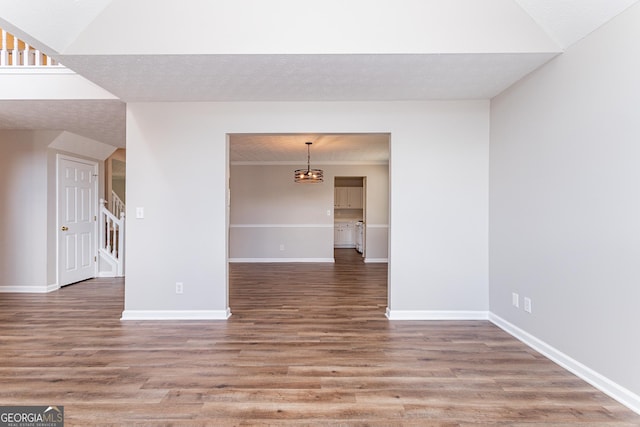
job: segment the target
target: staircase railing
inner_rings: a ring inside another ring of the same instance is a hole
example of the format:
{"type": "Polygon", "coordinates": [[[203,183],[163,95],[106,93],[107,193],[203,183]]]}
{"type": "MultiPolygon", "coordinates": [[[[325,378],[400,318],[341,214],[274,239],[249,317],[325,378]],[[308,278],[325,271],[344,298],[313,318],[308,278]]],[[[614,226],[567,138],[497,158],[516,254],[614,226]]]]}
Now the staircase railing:
{"type": "Polygon", "coordinates": [[[126,208],[125,204],[120,198],[113,190],[111,193],[111,203],[110,210],[115,216],[119,218],[121,214],[125,212],[126,208]]]}
{"type": "Polygon", "coordinates": [[[115,267],[114,272],[116,277],[124,276],[124,254],[125,222],[125,214],[122,210],[118,219],[106,206],[106,201],[101,198],[100,203],[99,225],[100,229],[99,249],[101,257],[115,267]]]}
{"type": "Polygon", "coordinates": [[[0,29],[0,67],[62,67],[55,59],[50,57],[9,33],[5,29],[0,29]]]}

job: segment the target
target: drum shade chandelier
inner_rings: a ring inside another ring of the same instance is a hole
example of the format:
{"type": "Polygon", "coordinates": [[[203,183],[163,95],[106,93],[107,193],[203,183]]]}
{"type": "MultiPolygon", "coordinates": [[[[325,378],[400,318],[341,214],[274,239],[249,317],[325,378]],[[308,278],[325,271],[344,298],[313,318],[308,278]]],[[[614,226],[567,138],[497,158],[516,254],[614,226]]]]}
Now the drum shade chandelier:
{"type": "Polygon", "coordinates": [[[296,183],[323,183],[323,170],[319,169],[310,169],[310,147],[312,144],[312,142],[306,142],[308,155],[307,156],[307,169],[299,169],[295,170],[295,174],[294,178],[296,183]]]}

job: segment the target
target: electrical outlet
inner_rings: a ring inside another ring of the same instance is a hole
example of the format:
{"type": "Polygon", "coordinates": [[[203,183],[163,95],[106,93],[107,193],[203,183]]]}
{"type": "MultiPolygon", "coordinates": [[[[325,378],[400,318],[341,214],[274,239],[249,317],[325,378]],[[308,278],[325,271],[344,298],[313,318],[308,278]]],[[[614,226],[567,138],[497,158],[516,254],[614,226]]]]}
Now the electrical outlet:
{"type": "Polygon", "coordinates": [[[514,292],[512,294],[512,305],[517,308],[519,308],[519,294],[514,292]]]}
{"type": "Polygon", "coordinates": [[[532,313],[532,302],[530,298],[526,297],[524,299],[524,310],[528,313],[532,313]]]}
{"type": "Polygon", "coordinates": [[[176,282],[176,286],[175,290],[176,294],[183,294],[184,287],[182,282],[176,282]]]}
{"type": "Polygon", "coordinates": [[[285,249],[285,248],[284,244],[280,244],[279,249],[280,251],[284,251],[285,249]]]}

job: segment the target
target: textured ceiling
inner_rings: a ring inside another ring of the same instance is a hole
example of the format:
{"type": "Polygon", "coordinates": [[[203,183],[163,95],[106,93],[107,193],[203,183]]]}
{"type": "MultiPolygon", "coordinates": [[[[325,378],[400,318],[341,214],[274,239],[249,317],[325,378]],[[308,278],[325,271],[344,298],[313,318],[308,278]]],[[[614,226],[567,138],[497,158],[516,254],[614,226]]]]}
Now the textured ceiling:
{"type": "Polygon", "coordinates": [[[557,53],[515,53],[511,54],[458,54],[420,55],[416,54],[374,55],[184,55],[144,56],[64,56],[60,58],[62,63],[127,102],[140,101],[374,101],[452,99],[489,99],[552,58],[557,53]]]}
{"type": "MultiPolygon", "coordinates": [[[[119,97],[122,101],[0,101],[0,129],[35,129],[64,130],[119,147],[125,147],[125,102],[138,101],[365,101],[453,99],[489,99],[551,59],[556,53],[525,52],[518,53],[464,53],[385,54],[205,55],[99,55],[61,56],[62,63],[119,97]]],[[[63,51],[84,28],[88,29],[114,2],[103,0],[91,4],[74,0],[40,0],[36,4],[19,0],[0,0],[0,23],[5,18],[26,31],[19,33],[43,48],[48,46],[63,51]]],[[[552,39],[565,49],[639,0],[514,0],[552,39]]],[[[262,136],[257,140],[239,138],[231,153],[240,161],[281,161],[298,155],[296,145],[304,143],[296,137],[291,141],[291,155],[281,152],[286,139],[262,136]],[[242,148],[244,143],[261,153],[261,160],[247,148],[242,148]],[[273,151],[267,150],[265,141],[272,141],[273,151]]],[[[319,138],[312,148],[323,156],[323,139],[319,138]]],[[[378,151],[369,146],[371,158],[377,161],[378,151]]],[[[343,136],[342,143],[334,146],[344,150],[347,146],[343,136]]],[[[139,40],[148,40],[150,35],[140,35],[139,40]]],[[[325,142],[337,136],[324,135],[325,142]]]]}
{"type": "Polygon", "coordinates": [[[230,139],[230,161],[236,163],[245,163],[262,162],[284,164],[294,164],[305,165],[307,157],[307,148],[305,142],[309,141],[313,143],[310,150],[312,164],[369,163],[388,163],[390,134],[247,134],[231,134],[230,139]]]}
{"type": "Polygon", "coordinates": [[[0,101],[0,129],[25,130],[54,130],[67,131],[117,147],[125,147],[125,125],[126,107],[123,102],[116,100],[105,100],[101,101],[87,100],[48,100],[26,101],[0,101]]]}

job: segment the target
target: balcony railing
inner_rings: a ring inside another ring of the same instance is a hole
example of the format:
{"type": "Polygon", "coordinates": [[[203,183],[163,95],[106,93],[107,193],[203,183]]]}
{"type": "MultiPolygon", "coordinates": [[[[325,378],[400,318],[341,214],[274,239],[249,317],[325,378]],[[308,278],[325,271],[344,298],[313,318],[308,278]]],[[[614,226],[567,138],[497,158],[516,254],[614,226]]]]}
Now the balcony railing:
{"type": "Polygon", "coordinates": [[[4,29],[0,29],[1,33],[0,46],[0,67],[60,67],[61,65],[54,59],[48,56],[21,40],[9,33],[4,29]]]}

